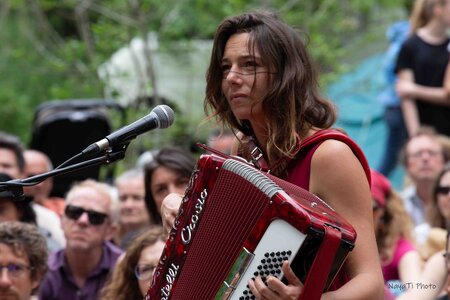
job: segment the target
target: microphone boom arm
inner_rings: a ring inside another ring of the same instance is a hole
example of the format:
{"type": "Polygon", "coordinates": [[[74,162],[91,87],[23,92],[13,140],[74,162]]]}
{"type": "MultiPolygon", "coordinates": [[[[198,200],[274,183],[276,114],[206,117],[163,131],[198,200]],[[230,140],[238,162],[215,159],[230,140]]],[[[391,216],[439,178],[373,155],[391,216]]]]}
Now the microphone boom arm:
{"type": "Polygon", "coordinates": [[[109,164],[121,159],[125,158],[125,152],[127,147],[126,146],[119,149],[112,149],[105,151],[103,156],[99,157],[93,158],[89,160],[77,163],[61,168],[56,168],[50,171],[30,177],[23,179],[16,179],[5,182],[0,182],[0,192],[5,191],[9,191],[13,192],[16,197],[20,197],[24,194],[22,188],[25,186],[32,186],[38,184],[46,179],[51,177],[73,172],[89,167],[97,165],[105,164],[109,164]]]}

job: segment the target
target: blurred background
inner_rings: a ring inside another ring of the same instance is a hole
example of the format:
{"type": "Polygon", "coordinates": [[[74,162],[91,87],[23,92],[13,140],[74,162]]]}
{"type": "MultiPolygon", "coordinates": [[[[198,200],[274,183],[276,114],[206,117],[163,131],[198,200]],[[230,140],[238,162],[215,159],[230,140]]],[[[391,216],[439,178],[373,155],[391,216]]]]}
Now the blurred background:
{"type": "MultiPolygon", "coordinates": [[[[18,135],[26,146],[42,142],[48,124],[57,124],[57,118],[49,118],[46,113],[49,103],[69,104],[60,109],[66,112],[60,119],[72,118],[73,122],[85,118],[92,118],[106,125],[89,124],[90,131],[98,130],[99,137],[109,130],[114,130],[149,113],[154,106],[162,103],[170,105],[175,110],[175,123],[171,128],[147,133],[131,143],[125,159],[119,163],[119,169],[125,169],[134,164],[138,155],[144,151],[167,144],[175,144],[195,149],[194,142],[206,140],[211,124],[202,124],[205,75],[214,32],[219,22],[225,17],[258,8],[274,9],[291,25],[302,31],[308,39],[309,49],[321,72],[321,86],[324,93],[337,104],[339,111],[338,127],[344,128],[362,147],[372,167],[377,167],[385,141],[386,131],[382,115],[383,109],[376,99],[385,85],[382,64],[388,44],[386,29],[397,21],[407,19],[406,0],[227,0],[102,0],[1,0],[0,5],[0,130],[18,135]],[[96,114],[83,115],[76,106],[88,100],[95,108],[96,114]]],[[[75,144],[70,146],[75,152],[83,150],[82,140],[77,150],[77,136],[64,132],[75,144]]],[[[397,185],[403,171],[399,166],[391,178],[397,185]]],[[[47,144],[58,138],[51,135],[47,144]]]]}

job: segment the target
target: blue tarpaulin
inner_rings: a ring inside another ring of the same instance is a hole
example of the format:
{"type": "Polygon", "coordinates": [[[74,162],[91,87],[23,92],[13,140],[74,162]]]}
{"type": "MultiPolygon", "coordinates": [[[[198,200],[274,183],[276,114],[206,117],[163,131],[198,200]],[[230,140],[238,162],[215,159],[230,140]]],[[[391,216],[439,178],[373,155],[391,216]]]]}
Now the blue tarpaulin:
{"type": "MultiPolygon", "coordinates": [[[[326,92],[328,97],[338,106],[338,120],[336,126],[345,130],[351,138],[357,142],[364,152],[369,162],[371,168],[377,168],[382,157],[385,145],[386,137],[386,126],[383,119],[383,115],[384,107],[377,100],[378,96],[384,88],[386,83],[382,67],[383,63],[383,54],[378,54],[365,59],[352,71],[343,75],[335,82],[330,84],[326,92]]],[[[390,176],[390,178],[396,188],[401,189],[403,183],[404,171],[400,164],[390,176]]]]}

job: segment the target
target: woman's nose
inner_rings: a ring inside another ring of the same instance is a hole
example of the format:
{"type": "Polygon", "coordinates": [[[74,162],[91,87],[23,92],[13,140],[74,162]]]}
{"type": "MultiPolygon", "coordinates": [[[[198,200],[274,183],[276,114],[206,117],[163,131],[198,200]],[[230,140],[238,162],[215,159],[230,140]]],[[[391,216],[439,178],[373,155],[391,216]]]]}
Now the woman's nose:
{"type": "Polygon", "coordinates": [[[224,77],[225,79],[226,80],[231,83],[241,83],[242,81],[242,74],[238,72],[233,70],[229,70],[224,77]]]}

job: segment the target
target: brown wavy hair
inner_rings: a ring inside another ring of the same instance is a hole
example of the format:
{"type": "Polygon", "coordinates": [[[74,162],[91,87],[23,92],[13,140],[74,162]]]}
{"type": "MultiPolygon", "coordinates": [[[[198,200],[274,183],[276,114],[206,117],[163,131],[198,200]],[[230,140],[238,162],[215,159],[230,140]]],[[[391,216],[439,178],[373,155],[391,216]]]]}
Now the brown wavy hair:
{"type": "Polygon", "coordinates": [[[240,33],[249,33],[249,52],[254,53],[257,48],[262,58],[262,63],[273,73],[268,92],[262,101],[262,106],[268,128],[267,159],[272,166],[284,157],[292,157],[300,140],[310,128],[330,128],[335,121],[336,114],[334,105],[326,99],[320,95],[315,67],[308,54],[305,44],[302,40],[299,33],[284,22],[274,13],[268,11],[256,11],[225,19],[219,26],[215,34],[210,64],[207,73],[207,81],[204,108],[208,120],[214,119],[225,127],[230,127],[235,133],[240,132],[249,137],[253,132],[248,121],[237,119],[232,112],[221,88],[222,78],[222,72],[221,67],[226,43],[233,34],[240,33]]]}
{"type": "Polygon", "coordinates": [[[404,206],[402,198],[395,190],[391,189],[386,198],[386,205],[385,212],[381,220],[382,224],[376,231],[377,242],[380,255],[383,259],[383,260],[391,260],[397,241],[401,238],[407,239],[414,244],[417,244],[412,234],[413,224],[411,219],[404,206]]]}
{"type": "Polygon", "coordinates": [[[157,208],[154,198],[153,198],[151,186],[153,173],[161,166],[173,171],[183,177],[189,179],[193,170],[195,169],[196,160],[192,153],[189,150],[172,146],[167,146],[158,151],[154,158],[144,166],[145,194],[145,202],[148,213],[152,221],[156,224],[162,224],[162,220],[157,208]]]}
{"type": "MultiPolygon", "coordinates": [[[[48,250],[46,241],[35,225],[14,221],[8,221],[6,222],[0,222],[0,243],[10,247],[16,255],[23,256],[27,256],[31,267],[31,278],[41,281],[45,275],[48,269],[47,262],[48,250]]],[[[35,293],[37,288],[32,292],[35,293]]]]}
{"type": "Polygon", "coordinates": [[[125,253],[125,256],[121,260],[117,262],[112,275],[108,282],[102,290],[100,298],[102,300],[108,300],[112,299],[119,300],[142,300],[143,296],[140,291],[138,280],[135,275],[134,271],[140,257],[141,253],[145,248],[154,244],[159,240],[162,240],[162,226],[154,225],[148,230],[144,232],[130,244],[125,253]]]}

